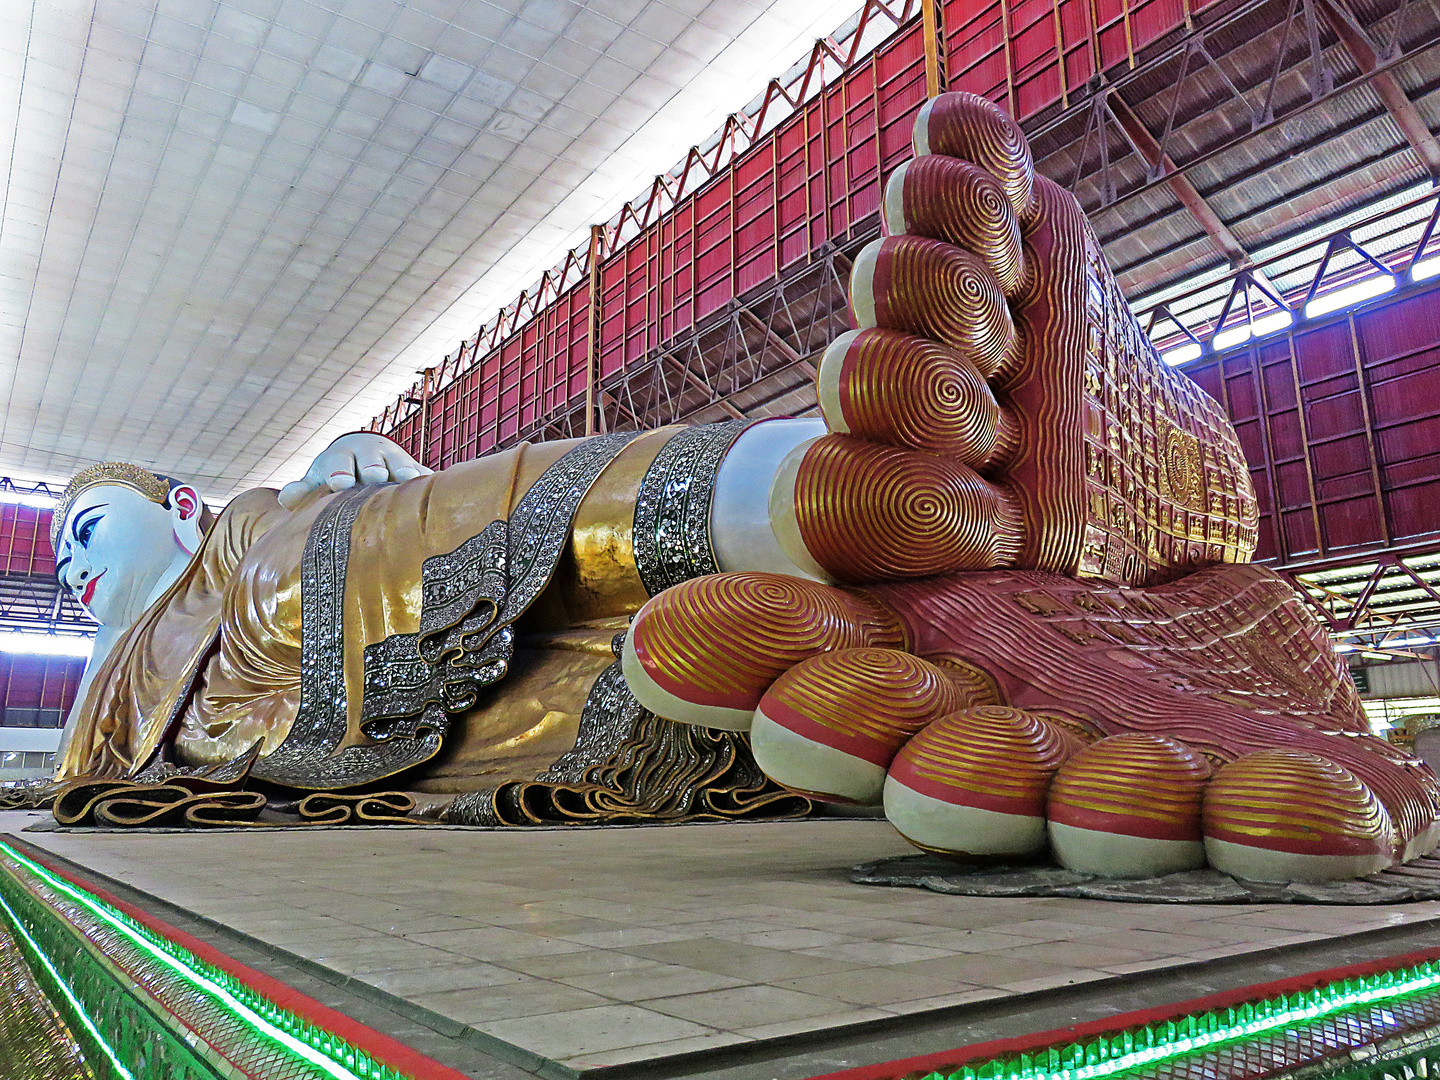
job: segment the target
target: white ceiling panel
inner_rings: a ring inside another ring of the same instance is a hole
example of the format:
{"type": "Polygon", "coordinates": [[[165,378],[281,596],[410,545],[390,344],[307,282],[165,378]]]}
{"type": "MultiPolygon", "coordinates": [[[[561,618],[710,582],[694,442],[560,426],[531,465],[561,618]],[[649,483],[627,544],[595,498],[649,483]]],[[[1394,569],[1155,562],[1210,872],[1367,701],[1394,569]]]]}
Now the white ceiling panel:
{"type": "Polygon", "coordinates": [[[287,480],[332,436],[360,426],[582,237],[708,133],[859,6],[809,0],[122,0],[2,0],[0,25],[0,474],[59,480],[95,459],[133,460],[191,479],[219,499],[250,485],[287,480]]]}

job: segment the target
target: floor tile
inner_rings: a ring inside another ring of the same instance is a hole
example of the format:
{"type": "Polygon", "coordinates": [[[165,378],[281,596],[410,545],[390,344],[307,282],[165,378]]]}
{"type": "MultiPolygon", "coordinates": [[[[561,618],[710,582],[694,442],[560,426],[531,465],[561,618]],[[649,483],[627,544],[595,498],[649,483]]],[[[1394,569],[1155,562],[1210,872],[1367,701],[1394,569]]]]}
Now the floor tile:
{"type": "Polygon", "coordinates": [[[1012,991],[994,987],[981,987],[972,990],[958,991],[927,998],[899,1002],[882,1006],[885,1011],[899,1015],[908,1015],[1008,996],[1012,991]]]}
{"type": "Polygon", "coordinates": [[[633,948],[626,952],[660,961],[734,977],[747,982],[776,982],[786,979],[862,967],[855,961],[839,960],[712,939],[700,939],[633,948]]]}
{"type": "Polygon", "coordinates": [[[561,1064],[576,1070],[594,1069],[629,1064],[652,1058],[685,1054],[742,1044],[753,1041],[745,1036],[729,1032],[714,1032],[707,1034],[657,1043],[649,1043],[608,1051],[583,1053],[571,1058],[561,1060],[561,1064]]]}
{"type": "Polygon", "coordinates": [[[736,940],[743,944],[783,950],[797,950],[829,945],[853,942],[854,938],[831,932],[805,928],[786,928],[739,936],[736,940]]]}
{"type": "Polygon", "coordinates": [[[1074,966],[1036,961],[1012,959],[997,954],[957,954],[949,957],[921,961],[898,966],[898,970],[979,986],[1002,987],[1019,980],[1056,976],[1075,970],[1074,966]]]}
{"type": "Polygon", "coordinates": [[[713,1030],[699,1024],[632,1005],[606,1005],[553,1015],[536,1015],[475,1025],[490,1035],[554,1059],[572,1059],[579,1055],[597,1053],[646,1044],[662,1044],[714,1034],[713,1030]]]}
{"type": "Polygon", "coordinates": [[[860,1005],[886,1006],[899,1002],[977,989],[972,985],[947,979],[888,968],[853,970],[788,980],[778,984],[785,988],[860,1005]]]}
{"type": "Polygon", "coordinates": [[[909,945],[883,941],[851,942],[803,950],[803,955],[821,957],[868,966],[892,965],[940,958],[949,954],[950,950],[918,945],[909,945]]]}
{"type": "Polygon", "coordinates": [[[1020,947],[1043,943],[1040,939],[1010,934],[997,933],[987,930],[935,928],[924,933],[896,939],[896,943],[927,946],[955,952],[1001,952],[1020,947]]]}
{"type": "Polygon", "coordinates": [[[567,935],[565,939],[595,948],[614,949],[688,940],[696,937],[687,924],[662,928],[655,928],[639,926],[623,927],[608,930],[567,935]]]}
{"type": "Polygon", "coordinates": [[[484,960],[494,960],[522,956],[539,956],[584,951],[586,946],[576,942],[530,934],[503,927],[483,927],[479,928],[441,931],[412,935],[412,940],[451,952],[484,960]]]}
{"type": "Polygon", "coordinates": [[[409,1000],[462,1023],[477,1026],[490,1021],[574,1011],[611,1004],[607,998],[572,987],[540,980],[529,979],[525,981],[478,988],[465,988],[441,992],[417,994],[409,1000]]]}
{"type": "Polygon", "coordinates": [[[818,1017],[776,1021],[741,1029],[737,1033],[754,1040],[775,1039],[814,1031],[821,1020],[825,1027],[838,1027],[891,1018],[893,1014],[878,1008],[843,1009],[818,1017]]]}
{"type": "Polygon", "coordinates": [[[363,981],[389,993],[408,998],[418,995],[502,985],[526,981],[527,975],[474,960],[460,963],[438,964],[416,969],[394,970],[366,975],[363,981]]]}
{"type": "Polygon", "coordinates": [[[832,999],[767,985],[752,985],[735,988],[647,1001],[648,1008],[722,1030],[746,1033],[744,1029],[760,1025],[812,1017],[848,1008],[832,999]]]}
{"type": "Polygon", "coordinates": [[[1006,958],[1058,963],[1079,968],[1109,967],[1113,964],[1124,964],[1153,958],[1155,951],[1098,944],[1092,938],[1074,942],[1048,942],[1009,949],[1002,953],[1006,958]]]}
{"type": "Polygon", "coordinates": [[[745,985],[743,980],[710,972],[673,965],[651,964],[634,970],[596,973],[566,977],[557,981],[620,1001],[636,1001],[722,989],[745,985]]]}
{"type": "Polygon", "coordinates": [[[597,949],[585,949],[580,951],[562,954],[503,958],[495,962],[497,966],[545,979],[561,980],[569,977],[601,973],[628,971],[658,965],[658,961],[617,951],[597,949]]]}
{"type": "Polygon", "coordinates": [[[1210,947],[1217,943],[1201,936],[1184,934],[1173,934],[1142,929],[1127,930],[1118,932],[1107,929],[1106,933],[1084,937],[1082,941],[1098,949],[1114,947],[1142,951],[1151,955],[1171,955],[1184,954],[1192,950],[1210,947]]]}

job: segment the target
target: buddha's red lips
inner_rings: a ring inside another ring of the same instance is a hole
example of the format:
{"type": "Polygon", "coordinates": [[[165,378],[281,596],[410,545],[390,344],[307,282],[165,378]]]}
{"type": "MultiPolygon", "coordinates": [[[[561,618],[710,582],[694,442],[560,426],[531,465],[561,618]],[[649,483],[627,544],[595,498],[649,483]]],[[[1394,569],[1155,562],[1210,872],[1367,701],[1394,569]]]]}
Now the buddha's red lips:
{"type": "Polygon", "coordinates": [[[83,591],[81,599],[83,604],[88,607],[92,601],[96,586],[98,582],[104,575],[108,571],[103,571],[99,574],[89,580],[83,591]]]}

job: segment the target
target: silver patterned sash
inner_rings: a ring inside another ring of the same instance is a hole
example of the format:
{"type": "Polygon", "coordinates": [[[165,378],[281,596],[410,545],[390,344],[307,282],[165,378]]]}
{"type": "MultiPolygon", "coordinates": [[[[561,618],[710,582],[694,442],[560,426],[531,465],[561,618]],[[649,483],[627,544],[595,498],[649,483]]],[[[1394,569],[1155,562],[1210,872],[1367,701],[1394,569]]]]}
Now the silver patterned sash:
{"type": "Polygon", "coordinates": [[[756,421],[742,419],[687,428],[670,440],[657,456],[642,480],[635,507],[633,537],[636,565],[643,584],[651,596],[688,579],[719,572],[711,541],[710,516],[716,478],[724,457],[738,436],[756,421]]]}
{"type": "Polygon", "coordinates": [[[361,731],[374,742],[336,752],[347,731],[348,705],[345,686],[343,607],[351,530],[362,503],[376,487],[353,488],[334,499],[313,525],[302,558],[301,704],[293,727],[282,745],[254,765],[253,776],[288,786],[329,790],[371,782],[421,763],[438,753],[451,714],[474,706],[480,690],[504,677],[513,654],[513,624],[529,607],[551,579],[581,500],[602,472],[638,432],[622,432],[586,440],[551,465],[525,494],[508,521],[495,520],[453,552],[425,559],[421,568],[422,610],[418,632],[391,636],[364,649],[361,731]]]}

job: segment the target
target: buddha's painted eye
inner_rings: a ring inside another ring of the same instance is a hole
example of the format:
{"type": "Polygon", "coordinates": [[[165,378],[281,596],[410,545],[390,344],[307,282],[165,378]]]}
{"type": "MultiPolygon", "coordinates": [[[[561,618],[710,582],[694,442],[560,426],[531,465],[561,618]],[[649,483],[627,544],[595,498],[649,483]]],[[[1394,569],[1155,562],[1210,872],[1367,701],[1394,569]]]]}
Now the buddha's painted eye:
{"type": "Polygon", "coordinates": [[[96,527],[105,515],[101,512],[106,504],[102,504],[86,509],[72,524],[71,532],[75,542],[83,548],[87,547],[96,527]]]}

